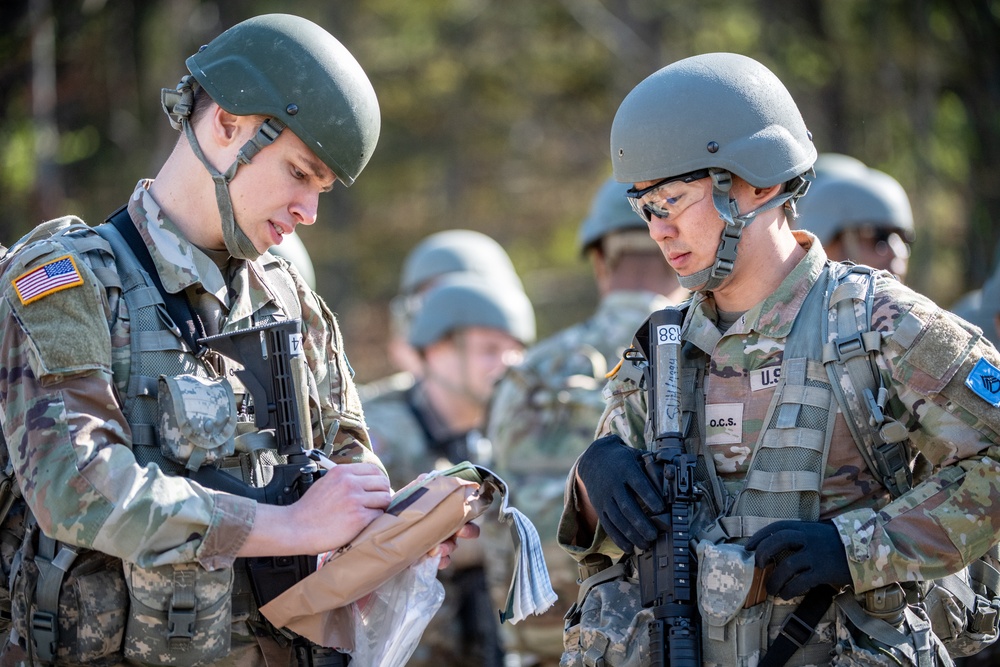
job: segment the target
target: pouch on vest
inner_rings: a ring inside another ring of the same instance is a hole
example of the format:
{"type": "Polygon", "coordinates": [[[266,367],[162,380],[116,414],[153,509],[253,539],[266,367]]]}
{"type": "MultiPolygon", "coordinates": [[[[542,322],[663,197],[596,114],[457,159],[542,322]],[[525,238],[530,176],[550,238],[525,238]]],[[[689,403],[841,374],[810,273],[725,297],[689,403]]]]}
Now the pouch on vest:
{"type": "Polygon", "coordinates": [[[625,575],[625,564],[619,564],[593,575],[581,585],[580,598],[567,614],[564,632],[564,652],[559,667],[640,667],[648,664],[650,658],[648,625],[653,619],[652,610],[641,606],[638,580],[625,575]]]}
{"type": "Polygon", "coordinates": [[[768,602],[744,608],[752,587],[754,576],[754,555],[739,544],[716,544],[704,539],[697,546],[698,562],[697,599],[702,621],[702,641],[703,659],[705,663],[728,665],[752,665],[759,661],[762,651],[768,644],[768,625],[772,605],[768,602]]]}
{"type": "Polygon", "coordinates": [[[96,551],[84,550],[73,557],[75,552],[44,536],[35,528],[24,542],[20,564],[16,564],[12,589],[12,622],[24,649],[41,664],[55,662],[60,665],[110,665],[122,661],[122,644],[128,611],[128,597],[119,559],[96,551]],[[46,541],[54,550],[54,555],[46,553],[44,546],[39,550],[39,541],[46,541]],[[58,603],[49,608],[47,601],[57,597],[58,603]]]}
{"type": "Polygon", "coordinates": [[[131,606],[125,637],[125,657],[133,662],[145,665],[176,665],[191,666],[207,664],[228,655],[231,643],[233,569],[229,568],[209,571],[194,563],[145,568],[125,562],[125,575],[131,606]]]}
{"type": "MultiPolygon", "coordinates": [[[[925,612],[920,605],[908,605],[904,596],[896,600],[890,594],[871,608],[874,601],[869,597],[873,592],[856,597],[852,591],[845,591],[835,598],[836,617],[835,631],[838,642],[832,665],[836,667],[854,667],[858,665],[883,665],[905,667],[953,667],[954,663],[948,651],[933,630],[925,612]],[[857,600],[864,599],[864,605],[857,600]]],[[[896,589],[902,595],[902,588],[897,585],[896,589]]]]}
{"type": "Polygon", "coordinates": [[[235,397],[231,385],[223,379],[210,379],[188,374],[172,377],[160,376],[158,383],[158,403],[161,414],[159,436],[161,451],[167,458],[185,465],[189,470],[196,470],[203,465],[211,464],[235,452],[236,408],[235,397]]]}
{"type": "Polygon", "coordinates": [[[991,563],[996,564],[998,548],[995,544],[987,554],[957,573],[931,582],[923,596],[924,606],[935,634],[942,640],[952,657],[963,657],[977,654],[997,640],[1000,626],[1000,573],[991,563]]]}

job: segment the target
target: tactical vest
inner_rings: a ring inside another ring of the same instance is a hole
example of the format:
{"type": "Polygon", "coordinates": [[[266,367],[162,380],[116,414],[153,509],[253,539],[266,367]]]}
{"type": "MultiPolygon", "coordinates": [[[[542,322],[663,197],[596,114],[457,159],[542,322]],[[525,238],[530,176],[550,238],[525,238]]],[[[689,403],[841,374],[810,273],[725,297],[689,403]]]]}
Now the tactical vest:
{"type": "MultiPolygon", "coordinates": [[[[681,379],[681,396],[694,398],[683,405],[687,447],[697,455],[696,477],[704,495],[692,524],[693,542],[699,542],[699,571],[709,559],[732,559],[736,550],[726,551],[726,544],[741,544],[770,523],[785,519],[818,520],[823,474],[839,409],[843,413],[866,464],[894,498],[910,488],[909,451],[905,430],[886,413],[886,395],[875,360],[881,348],[881,334],[869,331],[875,278],[867,267],[829,263],[806,298],[786,340],[780,376],[741,486],[728,489],[719,477],[699,427],[705,423],[705,356],[684,355],[681,379]]],[[[997,639],[1000,575],[985,557],[962,572],[939,581],[902,586],[895,584],[857,596],[844,592],[831,604],[804,613],[798,602],[771,598],[747,608],[742,597],[720,604],[720,591],[699,589],[704,664],[740,667],[774,664],[795,666],[826,663],[848,623],[859,631],[855,640],[863,650],[880,654],[894,663],[919,665],[952,664],[946,648],[956,656],[973,654],[997,639]]],[[[583,645],[582,665],[640,665],[648,610],[640,610],[625,629],[603,619],[615,617],[600,610],[622,606],[621,586],[637,586],[630,558],[594,575],[585,568],[599,566],[598,557],[582,563],[583,582],[577,604],[567,616],[569,623],[595,613],[601,620],[590,630],[585,619],[577,632],[593,645],[583,645]],[[598,602],[585,600],[594,589],[598,602]]],[[[753,567],[752,555],[741,549],[744,569],[753,567]]]]}
{"type": "MultiPolygon", "coordinates": [[[[195,563],[146,569],[100,554],[80,550],[45,537],[31,522],[24,546],[15,558],[13,581],[29,560],[33,576],[29,591],[15,585],[15,627],[20,635],[29,634],[28,648],[38,647],[36,658],[41,662],[108,664],[122,660],[122,646],[114,646],[115,631],[129,659],[184,665],[219,658],[228,653],[230,626],[234,619],[269,628],[257,609],[244,568],[207,572],[195,563]],[[109,571],[101,585],[112,591],[128,587],[128,617],[121,619],[123,628],[85,628],[88,623],[108,623],[108,618],[86,618],[84,614],[66,613],[63,597],[74,576],[72,566],[83,558],[89,559],[85,568],[109,571]],[[130,644],[143,646],[147,637],[166,647],[161,654],[129,654],[130,644]],[[105,638],[98,647],[70,641],[89,635],[105,638]],[[22,624],[17,624],[17,596],[23,594],[22,624]],[[165,636],[149,638],[151,629],[165,636]],[[119,582],[124,568],[126,582],[119,582]]],[[[111,313],[119,313],[118,300],[123,299],[130,324],[128,348],[117,347],[112,350],[113,381],[132,434],[132,450],[140,467],[153,462],[168,474],[184,474],[186,463],[166,456],[159,430],[164,407],[160,404],[161,378],[191,377],[206,380],[226,376],[225,360],[217,355],[199,359],[184,341],[167,312],[162,294],[113,224],[91,228],[77,219],[65,218],[33,236],[49,236],[85,259],[107,292],[111,313]]],[[[230,449],[241,450],[221,460],[221,467],[255,487],[267,483],[269,466],[281,462],[268,433],[257,434],[251,418],[236,424],[237,437],[229,432],[230,449]]],[[[291,278],[277,260],[257,260],[278,299],[254,314],[253,325],[301,317],[301,307],[291,278]]],[[[208,447],[222,447],[226,442],[207,442],[208,447]]]]}
{"type": "MultiPolygon", "coordinates": [[[[830,262],[806,298],[786,340],[780,377],[741,488],[731,496],[718,478],[699,434],[694,436],[703,483],[717,508],[732,508],[710,523],[703,523],[696,537],[709,543],[741,543],[772,522],[785,519],[819,520],[821,488],[838,408],[842,412],[865,462],[894,499],[911,488],[910,453],[906,429],[886,411],[887,394],[875,360],[881,349],[881,333],[869,330],[876,277],[869,268],[830,262]],[[822,335],[816,335],[816,324],[821,322],[822,335]]],[[[769,653],[761,664],[770,665],[780,641],[788,653],[787,666],[827,662],[835,645],[838,614],[858,630],[858,645],[906,664],[951,664],[944,647],[958,657],[976,652],[997,639],[997,592],[1000,588],[1000,574],[985,560],[978,560],[967,570],[941,581],[922,584],[893,584],[862,595],[840,594],[832,606],[805,611],[798,601],[771,600],[727,614],[709,613],[702,605],[704,661],[724,665],[750,665],[765,649],[769,653]]],[[[689,384],[682,394],[696,398],[688,419],[704,424],[704,363],[690,359],[682,381],[689,384]]]]}

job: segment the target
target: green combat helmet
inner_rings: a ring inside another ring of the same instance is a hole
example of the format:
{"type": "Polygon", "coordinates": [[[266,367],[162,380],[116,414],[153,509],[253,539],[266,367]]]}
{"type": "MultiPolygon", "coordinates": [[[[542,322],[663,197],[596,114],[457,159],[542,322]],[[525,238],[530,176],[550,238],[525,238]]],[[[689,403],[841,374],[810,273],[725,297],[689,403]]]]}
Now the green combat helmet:
{"type": "MultiPolygon", "coordinates": [[[[595,196],[587,217],[583,221],[578,232],[578,246],[582,254],[609,234],[615,232],[636,230],[648,235],[648,225],[637,216],[629,203],[626,193],[630,184],[621,184],[611,177],[602,185],[595,196]]],[[[650,238],[649,245],[655,249],[650,238]]]]}
{"type": "Polygon", "coordinates": [[[380,132],[380,113],[374,89],[358,62],[340,42],[321,27],[303,18],[282,13],[254,17],[229,28],[185,61],[191,75],[183,77],[176,89],[163,89],[161,103],[174,128],[185,132],[193,150],[213,176],[227,249],[235,258],[256,259],[260,254],[235,223],[228,187],[240,163],[249,163],[253,156],[274,141],[287,126],[347,186],[351,186],[371,157],[380,132]],[[201,86],[222,109],[237,115],[259,115],[267,117],[255,137],[242,147],[236,161],[222,174],[206,161],[189,122],[197,88],[201,86]]]}
{"type": "Polygon", "coordinates": [[[499,243],[487,235],[477,231],[462,229],[452,229],[434,233],[421,240],[406,257],[402,268],[398,295],[389,303],[393,329],[401,336],[405,336],[411,319],[419,307],[421,294],[445,276],[467,273],[478,276],[488,282],[507,285],[519,291],[523,291],[523,285],[507,253],[499,243]]]}
{"type": "Polygon", "coordinates": [[[471,273],[479,275],[488,280],[498,280],[523,290],[523,286],[507,253],[499,243],[485,234],[473,230],[453,229],[434,233],[420,241],[406,257],[401,273],[399,294],[410,295],[420,292],[441,276],[452,273],[471,273]]]}
{"type": "Polygon", "coordinates": [[[472,327],[481,327],[501,330],[526,346],[534,342],[536,333],[533,307],[524,292],[511,286],[488,282],[467,274],[459,274],[444,280],[426,292],[419,309],[415,314],[408,332],[408,341],[415,349],[422,349],[441,340],[457,330],[472,327]]]}
{"type": "Polygon", "coordinates": [[[710,53],[687,58],[662,68],[638,84],[621,103],[612,125],[610,148],[614,176],[619,182],[630,183],[664,179],[707,169],[713,181],[713,204],[726,224],[714,265],[689,276],[678,277],[687,289],[715,290],[732,271],[742,230],[759,213],[785,204],[794,216],[794,200],[805,191],[817,153],[801,114],[787,89],[769,69],[751,58],[731,53],[710,53]],[[786,191],[755,211],[741,214],[729,195],[733,173],[758,189],[785,183],[786,191]]]}
{"type": "Polygon", "coordinates": [[[314,266],[305,245],[296,232],[284,236],[281,244],[270,247],[269,252],[283,258],[293,265],[311,289],[316,290],[316,276],[314,266]]]}
{"type": "Polygon", "coordinates": [[[815,234],[823,245],[827,245],[845,230],[863,227],[871,227],[896,231],[905,241],[912,242],[914,235],[914,224],[912,211],[907,194],[898,181],[888,174],[861,164],[861,168],[828,168],[817,162],[817,176],[810,187],[808,195],[798,202],[799,226],[815,234]]]}

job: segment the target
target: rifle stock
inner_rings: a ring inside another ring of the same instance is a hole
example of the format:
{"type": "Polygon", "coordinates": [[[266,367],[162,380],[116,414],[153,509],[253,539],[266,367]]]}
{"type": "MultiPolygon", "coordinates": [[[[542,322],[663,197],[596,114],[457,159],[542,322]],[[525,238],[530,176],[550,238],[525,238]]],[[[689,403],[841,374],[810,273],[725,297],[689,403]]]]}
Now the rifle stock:
{"type": "MultiPolygon", "coordinates": [[[[205,486],[254,499],[258,502],[275,505],[287,505],[296,502],[324,471],[308,454],[305,437],[302,416],[300,390],[303,374],[303,355],[299,320],[289,320],[203,338],[199,342],[241,364],[243,368],[234,372],[253,397],[255,425],[261,430],[274,429],[278,454],[286,457],[286,463],[274,465],[272,479],[264,487],[255,487],[217,468],[202,466],[191,477],[205,486]]],[[[244,559],[257,603],[262,606],[316,569],[316,556],[303,555],[288,557],[257,557],[244,559]]]]}
{"type": "MultiPolygon", "coordinates": [[[[200,343],[241,364],[243,368],[234,372],[253,397],[255,425],[261,430],[274,430],[278,453],[286,458],[286,463],[273,466],[272,477],[264,487],[255,487],[218,468],[203,466],[191,475],[192,479],[207,487],[250,498],[264,504],[287,505],[298,500],[325,471],[312,455],[310,422],[304,401],[305,373],[300,321],[296,319],[259,326],[200,339],[200,343]]],[[[292,556],[256,557],[242,559],[258,606],[262,606],[314,572],[317,566],[316,554],[292,556]]],[[[303,667],[347,665],[348,657],[333,650],[318,646],[301,637],[295,637],[292,641],[296,662],[303,667]]]]}
{"type": "Polygon", "coordinates": [[[656,667],[701,667],[700,621],[696,605],[694,561],[690,548],[690,526],[700,492],[695,484],[695,457],[685,452],[684,446],[680,387],[682,310],[668,308],[652,314],[647,322],[648,328],[646,381],[648,418],[651,422],[654,439],[644,457],[647,474],[664,495],[666,510],[652,519],[660,531],[652,548],[637,555],[641,604],[652,609],[654,618],[649,625],[651,664],[656,667]]]}

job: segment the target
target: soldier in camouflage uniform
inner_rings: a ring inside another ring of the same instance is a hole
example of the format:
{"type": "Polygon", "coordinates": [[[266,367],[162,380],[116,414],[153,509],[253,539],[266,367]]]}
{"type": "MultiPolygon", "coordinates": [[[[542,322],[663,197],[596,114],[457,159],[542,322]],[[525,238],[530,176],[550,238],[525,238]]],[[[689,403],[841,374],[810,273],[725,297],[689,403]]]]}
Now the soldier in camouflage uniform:
{"type": "Polygon", "coordinates": [[[908,245],[914,241],[913,215],[908,197],[900,183],[887,173],[866,166],[863,162],[845,155],[825,153],[818,156],[815,167],[816,177],[810,187],[810,197],[802,199],[798,207],[798,226],[816,235],[831,260],[851,261],[891,272],[901,281],[905,281],[910,253],[908,245]]]}
{"type": "MultiPolygon", "coordinates": [[[[656,72],[633,89],[619,107],[611,131],[611,156],[616,180],[634,184],[628,195],[683,285],[697,292],[684,311],[680,376],[685,445],[701,495],[691,526],[691,543],[697,546],[697,608],[700,613],[701,662],[706,665],[915,665],[952,664],[942,642],[957,639],[966,618],[962,612],[957,626],[930,618],[914,593],[985,555],[996,542],[1000,518],[1000,355],[975,327],[953,317],[883,272],[855,271],[828,259],[816,236],[790,228],[795,200],[804,190],[817,154],[797,107],[782,83],[762,64],[737,54],[713,53],[681,60],[656,72]],[[827,373],[823,358],[842,371],[850,347],[833,326],[827,340],[822,339],[826,289],[840,274],[866,278],[839,292],[835,323],[851,314],[871,330],[860,358],[881,388],[865,409],[848,378],[827,373]],[[840,407],[837,390],[899,442],[895,480],[873,473],[840,407]],[[872,288],[874,297],[848,293],[859,283],[872,288]],[[764,581],[763,591],[751,585],[754,574],[764,581]]],[[[646,623],[652,614],[641,606],[632,555],[647,550],[659,534],[649,516],[665,512],[665,500],[646,474],[642,455],[650,436],[642,374],[646,360],[632,357],[609,382],[597,439],[579,458],[569,478],[558,540],[575,559],[604,558],[607,569],[584,584],[589,592],[568,620],[562,665],[646,665],[651,661],[646,623]]],[[[988,633],[996,637],[995,612],[988,633]]]]}
{"type": "MultiPolygon", "coordinates": [[[[288,263],[265,252],[301,224],[315,223],[319,196],[340,181],[349,187],[370,158],[380,130],[376,94],[358,63],[338,41],[314,23],[290,15],[266,15],[236,25],[186,61],[190,72],[176,89],[164,90],[164,107],[182,136],[154,180],[141,180],[113,223],[95,230],[68,216],[36,232],[40,238],[5,257],[0,305],[2,372],[0,394],[7,475],[13,473],[28,510],[28,534],[13,564],[14,629],[4,651],[4,663],[61,664],[345,664],[342,655],[298,642],[294,657],[286,635],[275,633],[238,588],[242,577],[236,558],[324,553],[342,546],[380,514],[390,501],[390,483],[371,446],[335,316],[288,263]],[[187,478],[200,464],[220,463],[249,485],[263,485],[276,461],[273,433],[254,429],[253,402],[234,373],[235,362],[202,347],[200,337],[291,319],[300,319],[302,380],[312,441],[341,463],[317,479],[299,501],[282,507],[208,488],[187,478]],[[169,304],[187,303],[179,318],[169,304]]],[[[445,564],[455,542],[442,544],[445,564]]],[[[7,543],[13,509],[3,532],[7,543]]]]}
{"type": "MultiPolygon", "coordinates": [[[[410,388],[381,394],[366,403],[373,449],[385,464],[394,482],[402,483],[435,469],[442,469],[466,460],[485,466],[491,466],[490,444],[482,435],[485,410],[496,380],[510,364],[519,362],[524,346],[535,339],[535,323],[531,304],[524,293],[511,286],[495,282],[488,283],[467,274],[457,274],[446,278],[424,294],[408,330],[408,342],[420,353],[420,379],[410,388]]],[[[430,667],[439,665],[500,666],[503,662],[497,610],[491,602],[482,551],[464,548],[456,556],[461,559],[439,577],[446,588],[443,605],[426,630],[408,665],[430,667]]]]}
{"type": "Polygon", "coordinates": [[[518,291],[523,291],[523,286],[507,253],[496,240],[478,231],[462,229],[451,229],[434,233],[421,240],[407,255],[402,267],[398,294],[390,302],[390,337],[387,348],[389,360],[399,371],[386,377],[360,386],[359,390],[363,403],[385,392],[407,389],[412,386],[421,366],[418,353],[408,344],[407,335],[410,321],[418,309],[422,294],[436,284],[442,277],[462,273],[480,276],[485,280],[508,284],[518,291]]]}
{"type": "MultiPolygon", "coordinates": [[[[634,214],[625,197],[626,187],[610,178],[600,187],[578,232],[578,248],[591,262],[601,300],[595,313],[588,319],[555,334],[526,351],[524,362],[510,369],[497,386],[490,409],[487,435],[494,448],[495,471],[510,484],[512,503],[526,513],[542,536],[550,577],[560,602],[540,616],[528,617],[515,626],[504,626],[509,651],[516,651],[521,665],[557,665],[562,651],[563,616],[577,596],[577,564],[560,549],[555,538],[563,501],[563,485],[573,463],[591,441],[605,402],[600,394],[608,371],[617,365],[632,333],[654,311],[683,300],[689,293],[677,283],[676,274],[668,267],[647,232],[645,223],[634,214]]],[[[488,524],[483,532],[490,556],[508,571],[498,581],[509,582],[513,558],[508,554],[510,539],[494,539],[488,524]]],[[[497,600],[506,600],[507,589],[494,592],[497,600]]]]}

